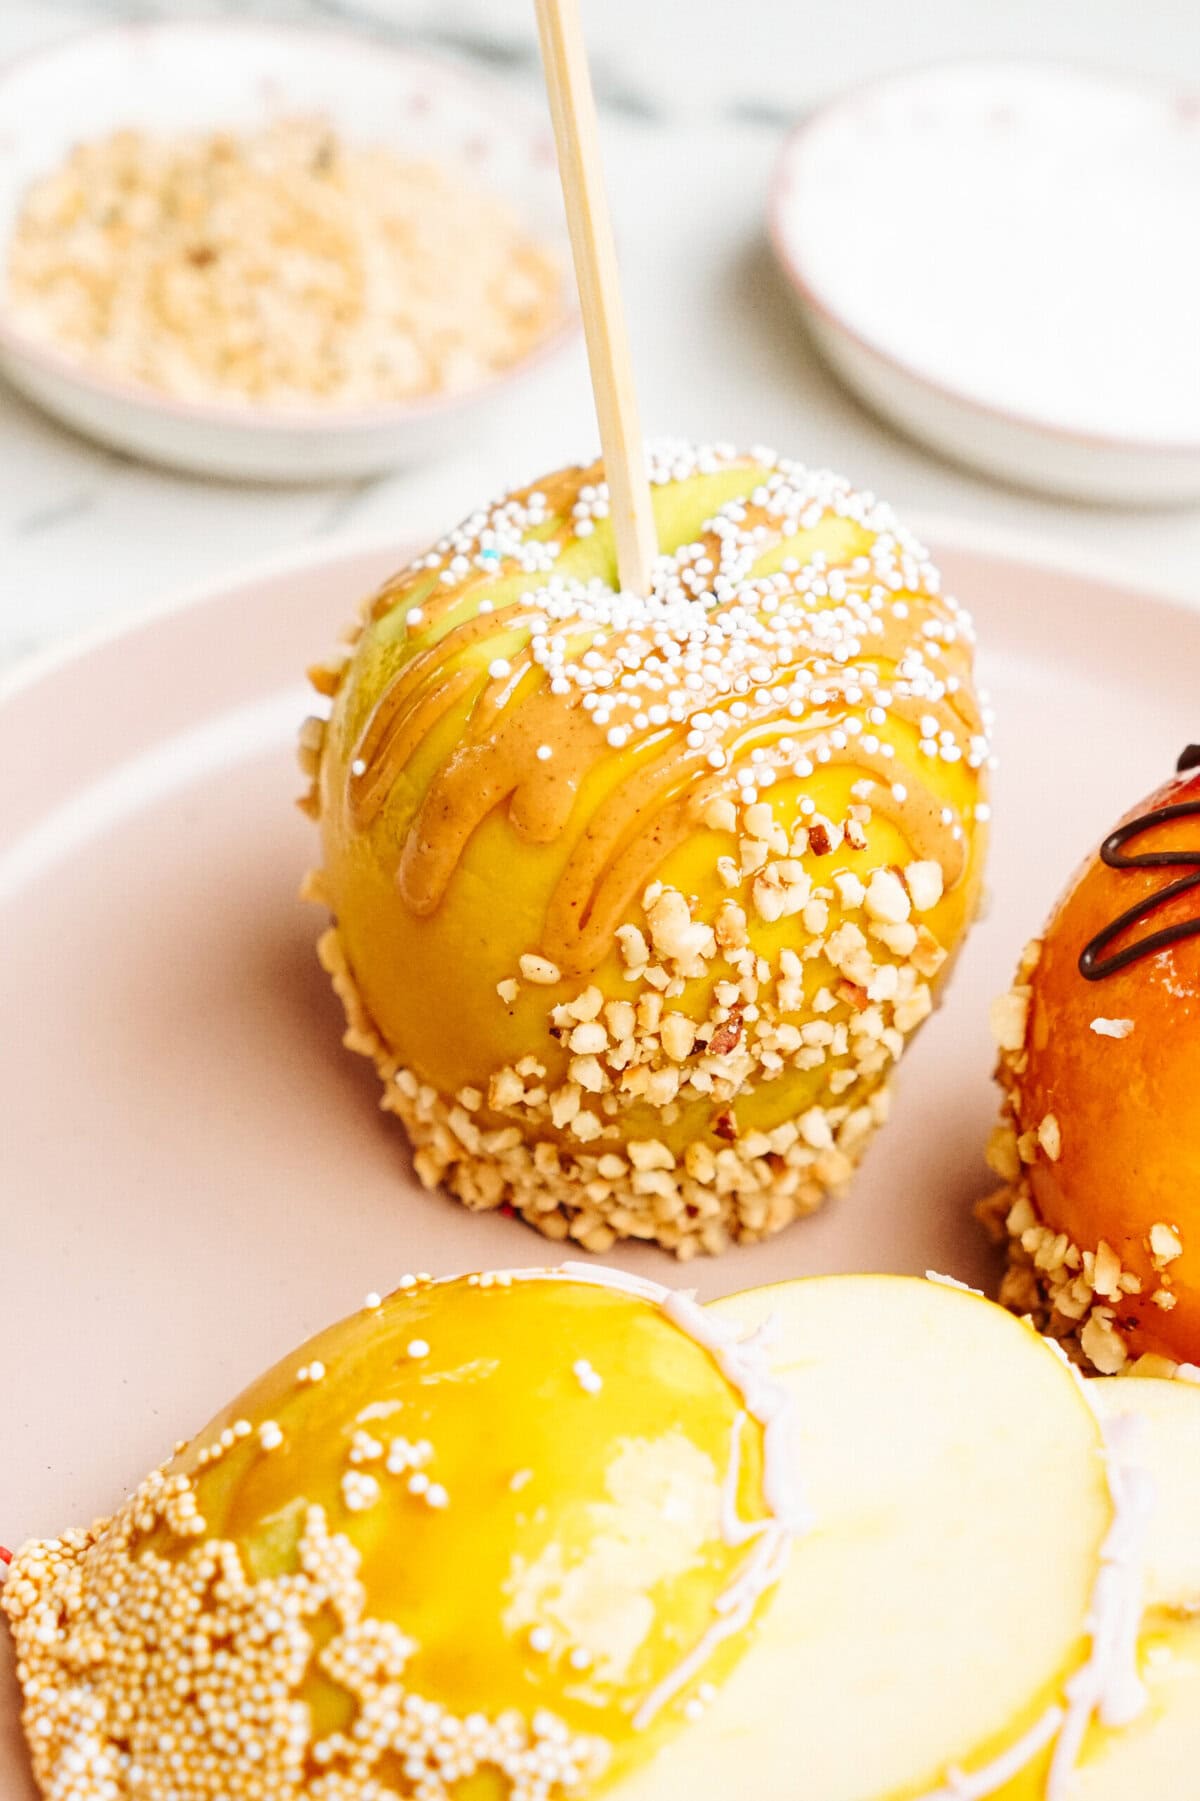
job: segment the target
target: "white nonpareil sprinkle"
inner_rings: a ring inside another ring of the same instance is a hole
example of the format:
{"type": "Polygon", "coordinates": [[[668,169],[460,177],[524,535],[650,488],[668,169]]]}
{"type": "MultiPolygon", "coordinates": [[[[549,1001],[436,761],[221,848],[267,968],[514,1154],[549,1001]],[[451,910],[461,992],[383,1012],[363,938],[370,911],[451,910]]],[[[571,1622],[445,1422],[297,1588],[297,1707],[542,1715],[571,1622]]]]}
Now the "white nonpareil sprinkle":
{"type": "Polygon", "coordinates": [[[1119,1040],[1127,1037],[1133,1032],[1135,1023],[1132,1018],[1117,1018],[1097,1017],[1090,1022],[1091,1031],[1100,1036],[1119,1040]]]}
{"type": "Polygon", "coordinates": [[[389,1473],[394,1475],[420,1469],[433,1457],[433,1447],[428,1440],[411,1441],[401,1437],[392,1440],[387,1452],[386,1467],[389,1473]]]}
{"type": "Polygon", "coordinates": [[[261,1448],[265,1451],[270,1451],[278,1448],[283,1442],[283,1433],[279,1424],[271,1419],[262,1423],[259,1428],[258,1437],[261,1448]]]}
{"type": "Polygon", "coordinates": [[[553,1633],[546,1625],[540,1625],[532,1628],[528,1635],[528,1640],[530,1647],[536,1654],[543,1655],[549,1653],[553,1646],[553,1633]]]}
{"type": "MultiPolygon", "coordinates": [[[[862,667],[895,607],[896,590],[936,599],[943,613],[908,644],[893,681],[877,692],[867,713],[878,726],[887,720],[892,699],[941,706],[952,691],[944,657],[949,646],[974,643],[970,618],[942,588],[926,552],[887,507],[828,471],[813,470],[761,448],[752,453],[762,472],[753,493],[728,501],[703,525],[704,538],[657,557],[648,595],[615,592],[603,578],[581,579],[555,571],[563,546],[540,535],[549,519],[545,495],[513,495],[474,515],[440,541],[425,561],[453,584],[459,567],[473,568],[484,541],[510,570],[545,579],[525,592],[522,603],[540,615],[524,648],[554,695],[574,694],[612,749],[635,751],[651,733],[686,723],[689,747],[715,771],[728,767],[727,734],[747,717],[751,702],[803,719],[811,706],[827,706],[843,685],[838,672],[852,664],[877,687],[876,672],[862,667]],[[795,536],[835,517],[874,535],[871,549],[846,570],[830,569],[824,551],[788,559],[771,574],[754,576],[766,535],[795,536]]],[[[715,472],[738,461],[730,445],[696,446],[669,440],[647,446],[649,479],[658,487],[715,472]]],[[[984,739],[938,725],[937,754],[945,760],[977,760],[988,753],[984,739]]],[[[521,963],[526,980],[552,982],[558,976],[532,955],[521,963]]],[[[782,770],[757,762],[755,791],[782,778],[782,770]]],[[[487,666],[493,680],[511,674],[510,658],[498,657],[487,666]]],[[[811,774],[812,763],[797,747],[794,773],[811,774]]],[[[876,737],[863,747],[887,757],[892,747],[876,737]]],[[[887,784],[898,802],[908,798],[904,783],[887,784]]],[[[575,514],[565,529],[578,531],[575,514]]]]}
{"type": "Polygon", "coordinates": [[[367,1310],[374,1310],[379,1308],[382,1304],[382,1297],[378,1292],[372,1291],[366,1295],[364,1302],[364,1308],[367,1310]]]}
{"type": "Polygon", "coordinates": [[[351,1464],[359,1464],[376,1461],[384,1455],[384,1447],[382,1442],[365,1429],[359,1428],[354,1432],[348,1456],[351,1464]]]}
{"type": "Polygon", "coordinates": [[[587,1359],[578,1359],[573,1366],[573,1373],[581,1388],[588,1394],[597,1394],[603,1389],[603,1380],[587,1359]]]}
{"type": "Polygon", "coordinates": [[[341,1483],[342,1498],[347,1509],[352,1512],[364,1511],[375,1505],[381,1494],[379,1481],[373,1475],[352,1469],[343,1475],[341,1483]]]}
{"type": "Polygon", "coordinates": [[[302,1367],[297,1373],[297,1380],[302,1384],[319,1382],[324,1379],[326,1372],[325,1364],[319,1360],[314,1360],[309,1364],[302,1367]]]}
{"type": "Polygon", "coordinates": [[[430,1346],[428,1342],[418,1337],[408,1342],[406,1349],[407,1356],[411,1359],[420,1361],[430,1355],[430,1346]]]}
{"type": "MultiPolygon", "coordinates": [[[[329,1795],[329,1762],[342,1762],[338,1731],[323,1735],[309,1708],[306,1684],[315,1665],[352,1701],[356,1726],[352,1766],[335,1780],[338,1801],[374,1801],[403,1792],[441,1801],[480,1784],[521,1801],[587,1793],[610,1755],[604,1741],[576,1737],[557,1715],[542,1707],[530,1720],[518,1704],[493,1717],[477,1710],[461,1714],[412,1685],[408,1666],[421,1647],[390,1621],[367,1613],[358,1548],[345,1530],[333,1530],[321,1505],[306,1506],[296,1568],[270,1577],[244,1567],[236,1544],[208,1538],[189,1478],[160,1469],[148,1478],[109,1524],[98,1552],[85,1532],[31,1544],[17,1558],[3,1596],[24,1677],[27,1727],[41,1787],[60,1787],[65,1771],[72,1801],[116,1801],[128,1771],[143,1795],[193,1801],[295,1801],[299,1788],[329,1795]],[[167,1555],[142,1558],[143,1541],[159,1530],[167,1555]],[[64,1713],[59,1692],[66,1667],[73,1670],[70,1712],[64,1713]],[[127,1749],[126,1729],[138,1736],[136,1767],[127,1749]],[[88,1647],[82,1665],[71,1645],[88,1647]]],[[[371,1505],[370,1479],[356,1473],[343,1497],[352,1518],[371,1505]]]]}

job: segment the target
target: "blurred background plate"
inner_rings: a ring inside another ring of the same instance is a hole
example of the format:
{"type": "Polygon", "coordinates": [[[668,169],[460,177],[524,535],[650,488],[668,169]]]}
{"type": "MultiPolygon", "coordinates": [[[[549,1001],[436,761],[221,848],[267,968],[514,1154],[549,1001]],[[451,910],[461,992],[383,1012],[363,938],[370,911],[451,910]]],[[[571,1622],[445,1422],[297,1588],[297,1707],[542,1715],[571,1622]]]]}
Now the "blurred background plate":
{"type": "Polygon", "coordinates": [[[933,67],[872,81],[820,109],[790,136],[776,165],[770,207],[772,242],[819,349],[861,398],[913,436],[1003,479],[1080,499],[1137,504],[1186,502],[1200,497],[1200,238],[1186,223],[1200,210],[1200,94],[1063,65],[981,60],[933,67]]]}
{"type": "Polygon", "coordinates": [[[428,159],[456,168],[509,203],[527,231],[562,254],[564,325],[511,368],[469,389],[362,408],[256,406],[183,401],[95,372],[22,329],[0,302],[0,366],[13,384],[65,422],[115,447],[181,469],[230,477],[311,481],[353,477],[447,451],[477,424],[481,412],[520,405],[523,384],[579,330],[554,153],[544,107],[463,67],[351,33],[226,20],[207,23],[129,23],[88,31],[9,63],[0,72],[0,246],[9,238],[27,184],[58,166],[77,142],[129,127],[165,134],[226,128],[253,131],[278,118],[320,114],[348,143],[381,144],[405,159],[428,159]]]}

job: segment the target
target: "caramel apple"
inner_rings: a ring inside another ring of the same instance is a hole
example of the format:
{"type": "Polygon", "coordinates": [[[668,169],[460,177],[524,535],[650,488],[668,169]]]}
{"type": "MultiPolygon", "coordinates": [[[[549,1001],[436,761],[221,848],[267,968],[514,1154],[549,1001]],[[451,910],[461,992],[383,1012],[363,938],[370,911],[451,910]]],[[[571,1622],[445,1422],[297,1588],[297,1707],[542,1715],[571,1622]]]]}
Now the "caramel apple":
{"type": "Polygon", "coordinates": [[[1182,756],[1178,774],[1125,817],[1078,873],[1039,939],[1026,949],[1014,987],[993,1009],[1005,1114],[990,1147],[990,1162],[1006,1185],[984,1208],[1009,1248],[1002,1298],[1068,1344],[1081,1361],[1109,1374],[1142,1357],[1178,1364],[1200,1361],[1200,752],[1193,746],[1182,756]]]}
{"type": "Polygon", "coordinates": [[[260,1379],[99,1528],[24,1548],[1,1595],[16,1634],[35,1769],[47,1794],[79,1801],[384,1801],[399,1795],[426,1801],[543,1801],[619,1775],[685,1721],[684,1702],[726,1674],[777,1575],[791,1527],[791,1469],[771,1441],[781,1396],[761,1363],[686,1298],[628,1280],[531,1271],[434,1283],[420,1278],[315,1338],[260,1379]]]}
{"type": "Polygon", "coordinates": [[[1042,1338],[993,1304],[953,1287],[906,1278],[840,1277],[797,1282],[700,1307],[689,1297],[592,1265],[406,1283],[283,1359],[137,1489],[111,1520],[21,1547],[0,1597],[14,1635],[32,1765],[47,1801],[518,1801],[795,1799],[798,1770],[819,1801],[1041,1800],[1062,1793],[1094,1715],[1116,1727],[1137,1715],[1138,1513],[1083,1386],[1042,1338]]]}
{"type": "Polygon", "coordinates": [[[320,952],[347,1009],[349,1045],[376,1060],[388,1109],[408,1128],[419,1176],[478,1209],[509,1205],[547,1235],[603,1252],[618,1238],[652,1239],[683,1256],[769,1235],[843,1186],[886,1107],[886,1080],[908,1037],[932,1009],[937,983],[976,909],[983,850],[987,745],[973,685],[971,628],[920,547],[875,499],[765,452],[666,445],[650,457],[659,553],[650,595],[619,593],[603,470],[570,467],[476,514],[380,592],[367,609],[345,661],[314,676],[332,710],[307,728],[303,752],[324,860],[309,889],[335,916],[320,952]]]}

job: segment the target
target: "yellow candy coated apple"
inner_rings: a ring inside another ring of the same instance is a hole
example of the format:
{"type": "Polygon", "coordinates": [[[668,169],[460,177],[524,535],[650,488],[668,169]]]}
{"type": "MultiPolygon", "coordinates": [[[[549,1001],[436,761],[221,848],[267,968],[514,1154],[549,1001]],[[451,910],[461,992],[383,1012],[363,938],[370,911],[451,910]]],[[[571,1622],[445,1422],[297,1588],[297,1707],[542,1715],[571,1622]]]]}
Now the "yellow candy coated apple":
{"type": "Polygon", "coordinates": [[[601,469],[570,468],[479,513],[376,596],[345,663],[315,676],[332,701],[331,720],[310,722],[303,749],[325,860],[310,889],[336,916],[322,952],[348,1010],[350,1045],[373,1056],[416,1149],[417,1173],[480,1209],[508,1203],[545,1233],[603,1251],[621,1236],[654,1239],[684,1256],[771,1233],[843,1185],[885,1106],[884,1082],[976,908],[983,845],[987,748],[973,687],[971,626],[889,510],[837,480],[770,456],[671,445],[650,459],[661,554],[651,597],[620,595],[601,469]]]}
{"type": "MultiPolygon", "coordinates": [[[[1107,1448],[1084,1386],[1046,1340],[990,1302],[947,1285],[886,1276],[808,1279],[698,1307],[692,1299],[591,1266],[408,1285],[287,1357],[139,1490],[110,1523],[21,1547],[0,1598],[15,1635],[27,1738],[47,1801],[655,1801],[724,1801],[748,1788],[761,1801],[794,1801],[798,1770],[820,1801],[1045,1801],[1063,1794],[1095,1714],[1106,1731],[1137,1716],[1138,1539],[1145,1518],[1116,1436],[1107,1448]]],[[[1167,1455],[1192,1417],[1165,1397],[1151,1468],[1166,1471],[1175,1493],[1154,1521],[1165,1541],[1145,1566],[1147,1599],[1185,1603],[1195,1583],[1189,1531],[1197,1462],[1167,1455]]]]}
{"type": "Polygon", "coordinates": [[[260,1379],[100,1529],[25,1548],[5,1596],[26,1672],[26,1719],[38,1774],[50,1795],[79,1758],[78,1797],[100,1801],[108,1776],[125,1784],[113,1793],[186,1801],[372,1801],[395,1792],[428,1801],[542,1801],[586,1782],[612,1781],[684,1724],[699,1684],[719,1682],[748,1643],[787,1533],[764,1492],[765,1428],[748,1411],[776,1392],[744,1351],[711,1352],[717,1330],[694,1304],[652,1288],[532,1272],[410,1285],[322,1334],[260,1379]],[[754,1379],[755,1395],[743,1396],[717,1357],[754,1379]]]}

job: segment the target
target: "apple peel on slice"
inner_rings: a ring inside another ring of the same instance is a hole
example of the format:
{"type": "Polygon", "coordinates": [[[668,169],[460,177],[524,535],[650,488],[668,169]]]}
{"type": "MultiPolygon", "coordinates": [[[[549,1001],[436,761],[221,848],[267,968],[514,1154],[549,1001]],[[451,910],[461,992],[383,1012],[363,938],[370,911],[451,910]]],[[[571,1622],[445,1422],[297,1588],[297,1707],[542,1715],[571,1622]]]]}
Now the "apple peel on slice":
{"type": "Polygon", "coordinates": [[[1157,1610],[1148,1620],[1140,1644],[1142,1672],[1149,1700],[1140,1718],[1119,1732],[1093,1726],[1071,1785],[1068,1801],[1128,1801],[1137,1797],[1159,1796],[1179,1801],[1195,1792],[1196,1773],[1200,1766],[1200,1619],[1170,1618],[1157,1610]]]}
{"type": "Polygon", "coordinates": [[[1103,1421],[1133,1423],[1133,1454],[1148,1474],[1155,1489],[1155,1516],[1145,1552],[1145,1606],[1200,1612],[1200,1536],[1195,1525],[1200,1504],[1200,1387],[1177,1379],[1132,1376],[1090,1379],[1087,1389],[1103,1421]]]}
{"type": "Polygon", "coordinates": [[[689,1729],[619,1789],[623,1801],[660,1801],[668,1793],[703,1801],[754,1791],[755,1801],[792,1801],[800,1793],[830,1801],[889,1801],[943,1794],[1042,1797],[1068,1682],[1089,1656],[1088,1620],[1114,1511],[1099,1422],[1077,1377],[1029,1327],[969,1292],[899,1276],[808,1278],[724,1299],[713,1309],[740,1329],[770,1331],[772,1369],[795,1396],[798,1470],[816,1524],[796,1542],[779,1589],[765,1610],[756,1643],[689,1729]]]}
{"type": "Polygon", "coordinates": [[[1158,1795],[1173,1797],[1188,1794],[1200,1762],[1200,1618],[1193,1617],[1200,1609],[1200,1549],[1194,1524],[1200,1501],[1200,1388],[1179,1380],[1136,1376],[1090,1379],[1087,1389],[1102,1420],[1136,1425],[1134,1453],[1155,1487],[1155,1510],[1147,1542],[1144,1572],[1146,1613],[1139,1645],[1139,1661],[1148,1699],[1142,1717],[1126,1729],[1115,1733],[1097,1726],[1090,1732],[1071,1790],[1070,1801],[1129,1801],[1129,1796],[1158,1795]]]}

